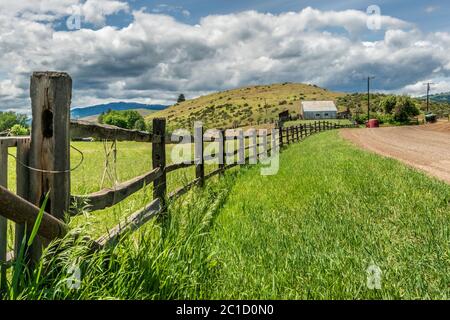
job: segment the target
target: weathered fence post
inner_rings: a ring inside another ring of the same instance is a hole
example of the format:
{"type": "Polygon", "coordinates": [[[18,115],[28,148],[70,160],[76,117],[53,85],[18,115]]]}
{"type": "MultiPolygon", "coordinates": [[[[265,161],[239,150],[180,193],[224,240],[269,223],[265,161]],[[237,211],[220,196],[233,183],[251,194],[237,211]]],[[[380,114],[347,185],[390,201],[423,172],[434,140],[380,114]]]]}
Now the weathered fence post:
{"type": "Polygon", "coordinates": [[[219,168],[221,171],[219,174],[219,175],[223,175],[223,170],[225,166],[225,164],[227,160],[226,141],[226,130],[221,129],[220,131],[219,146],[218,150],[219,162],[219,168]]]}
{"type": "Polygon", "coordinates": [[[290,142],[290,138],[289,133],[290,127],[286,127],[286,142],[289,146],[290,142]]]}
{"type": "Polygon", "coordinates": [[[265,131],[258,130],[258,138],[261,138],[262,141],[260,142],[258,141],[259,148],[258,149],[258,159],[262,158],[264,159],[268,157],[269,156],[268,151],[268,141],[267,136],[268,132],[267,130],[265,131]],[[263,157],[260,156],[263,155],[263,157]],[[262,148],[262,153],[261,151],[262,148]]]}
{"type": "Polygon", "coordinates": [[[195,127],[195,133],[194,131],[195,141],[195,158],[196,178],[199,182],[199,186],[203,187],[204,185],[205,176],[204,165],[204,133],[203,126],[199,126],[201,127],[195,127]]]}
{"type": "MultiPolygon", "coordinates": [[[[30,172],[30,202],[40,207],[47,193],[49,194],[46,211],[58,219],[63,221],[66,212],[68,212],[70,200],[70,108],[72,93],[72,79],[67,73],[57,72],[34,72],[31,78],[30,90],[32,107],[32,125],[31,142],[29,163],[31,167],[35,169],[30,172]]],[[[40,256],[42,246],[48,244],[40,237],[35,243],[33,251],[33,257],[36,261],[40,256]]]]}
{"type": "MultiPolygon", "coordinates": [[[[26,200],[30,199],[29,189],[30,177],[30,172],[28,168],[24,167],[24,165],[29,165],[30,140],[22,140],[18,142],[16,154],[17,158],[16,165],[16,185],[17,195],[26,200]]],[[[21,243],[25,235],[25,225],[16,224],[15,229],[15,253],[16,257],[19,254],[21,243]]],[[[28,231],[32,231],[29,228],[28,231]]]]}
{"type": "Polygon", "coordinates": [[[314,131],[316,134],[318,130],[317,127],[317,121],[314,121],[314,131]]]}
{"type": "Polygon", "coordinates": [[[253,128],[248,131],[247,130],[249,139],[248,141],[249,145],[249,154],[248,156],[249,160],[249,164],[257,164],[258,156],[258,138],[256,129],[253,128]]]}
{"type": "MultiPolygon", "coordinates": [[[[245,140],[244,133],[242,129],[241,129],[239,130],[238,131],[238,139],[237,137],[238,143],[238,164],[244,165],[246,160],[245,152],[246,152],[245,140]]],[[[225,137],[225,132],[224,135],[225,137]]]]}
{"type": "Polygon", "coordinates": [[[296,126],[296,138],[298,142],[300,140],[299,131],[299,126],[296,126]]]}
{"type": "Polygon", "coordinates": [[[166,169],[166,147],[165,142],[166,120],[163,118],[153,118],[153,132],[152,155],[153,169],[160,168],[162,173],[160,177],[154,181],[153,196],[154,199],[160,199],[161,203],[162,214],[166,213],[166,196],[167,192],[166,169]]]}
{"type": "MultiPolygon", "coordinates": [[[[0,217],[0,293],[4,292],[8,288],[6,287],[7,281],[6,267],[7,255],[7,245],[8,239],[7,230],[7,219],[1,216],[0,217]]],[[[6,188],[8,179],[8,153],[8,147],[0,141],[0,185],[6,188]]]]}
{"type": "Polygon", "coordinates": [[[283,145],[283,128],[281,125],[279,128],[279,143],[280,149],[283,145]]]}

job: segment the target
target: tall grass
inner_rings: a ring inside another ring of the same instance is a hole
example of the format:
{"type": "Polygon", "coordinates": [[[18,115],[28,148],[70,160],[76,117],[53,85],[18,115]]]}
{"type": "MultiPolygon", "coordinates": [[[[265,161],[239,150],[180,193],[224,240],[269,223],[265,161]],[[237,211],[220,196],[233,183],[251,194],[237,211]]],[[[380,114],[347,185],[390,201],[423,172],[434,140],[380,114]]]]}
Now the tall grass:
{"type": "Polygon", "coordinates": [[[192,192],[179,201],[171,203],[169,207],[170,214],[166,219],[153,221],[134,235],[123,239],[117,247],[91,254],[89,240],[79,238],[75,241],[73,235],[81,230],[73,230],[72,234],[62,240],[56,242],[46,249],[41,260],[33,270],[25,269],[23,263],[17,262],[13,265],[13,274],[21,273],[29,275],[15,282],[6,298],[23,299],[157,299],[206,298],[202,286],[205,278],[215,268],[211,261],[210,244],[208,240],[211,227],[219,209],[225,200],[233,179],[230,175],[226,179],[222,179],[211,187],[192,192]],[[79,288],[74,288],[69,285],[73,283],[74,267],[81,270],[81,282],[79,288]]]}

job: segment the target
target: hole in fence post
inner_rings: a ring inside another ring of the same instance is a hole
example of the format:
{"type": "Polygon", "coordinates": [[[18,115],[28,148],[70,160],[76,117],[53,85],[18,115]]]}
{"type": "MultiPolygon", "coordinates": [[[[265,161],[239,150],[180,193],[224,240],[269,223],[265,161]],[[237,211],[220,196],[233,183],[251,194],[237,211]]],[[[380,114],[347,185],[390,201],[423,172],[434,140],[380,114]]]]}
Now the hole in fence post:
{"type": "Polygon", "coordinates": [[[44,137],[45,138],[49,138],[53,137],[53,112],[47,109],[43,111],[42,116],[42,125],[43,125],[42,129],[42,133],[44,137]]]}

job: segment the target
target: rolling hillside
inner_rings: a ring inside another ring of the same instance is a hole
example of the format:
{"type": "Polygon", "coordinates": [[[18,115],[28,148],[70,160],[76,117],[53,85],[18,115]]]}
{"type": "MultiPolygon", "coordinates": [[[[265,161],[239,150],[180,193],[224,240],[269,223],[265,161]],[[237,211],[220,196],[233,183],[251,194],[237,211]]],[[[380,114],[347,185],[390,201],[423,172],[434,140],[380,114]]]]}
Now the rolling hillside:
{"type": "Polygon", "coordinates": [[[227,128],[235,126],[243,126],[260,123],[270,122],[278,118],[278,114],[284,110],[288,110],[293,114],[298,114],[301,100],[334,100],[345,95],[342,93],[332,92],[316,86],[296,83],[285,83],[279,84],[251,86],[215,93],[190,100],[177,104],[166,109],[152,114],[146,118],[149,120],[154,117],[166,117],[168,120],[168,125],[169,129],[180,128],[191,128],[194,121],[201,119],[206,127],[222,127],[227,128]]]}
{"type": "MultiPolygon", "coordinates": [[[[450,103],[450,92],[446,92],[448,93],[442,93],[430,95],[430,100],[435,102],[439,102],[450,103]]],[[[426,96],[424,96],[420,98],[423,100],[426,100],[426,96]]]]}

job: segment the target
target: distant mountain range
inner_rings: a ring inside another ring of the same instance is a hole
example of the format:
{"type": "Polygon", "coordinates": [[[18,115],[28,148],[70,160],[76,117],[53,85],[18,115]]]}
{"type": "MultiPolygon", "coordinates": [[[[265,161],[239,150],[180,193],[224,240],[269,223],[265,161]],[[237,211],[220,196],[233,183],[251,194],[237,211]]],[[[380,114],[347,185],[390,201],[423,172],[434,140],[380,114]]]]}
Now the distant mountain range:
{"type": "MultiPolygon", "coordinates": [[[[446,92],[448,93],[443,93],[430,95],[430,100],[436,102],[450,103],[450,92],[446,92]]],[[[426,96],[424,96],[419,99],[426,100],[426,96]]]]}
{"type": "Polygon", "coordinates": [[[167,106],[161,105],[150,105],[137,103],[127,102],[116,102],[112,103],[91,106],[79,108],[73,108],[71,111],[71,119],[78,119],[98,115],[111,109],[111,110],[120,111],[138,109],[143,109],[147,110],[158,111],[163,110],[167,108],[167,106]]]}

